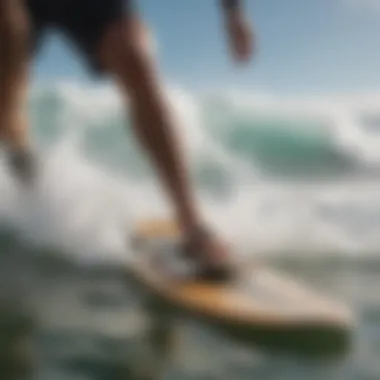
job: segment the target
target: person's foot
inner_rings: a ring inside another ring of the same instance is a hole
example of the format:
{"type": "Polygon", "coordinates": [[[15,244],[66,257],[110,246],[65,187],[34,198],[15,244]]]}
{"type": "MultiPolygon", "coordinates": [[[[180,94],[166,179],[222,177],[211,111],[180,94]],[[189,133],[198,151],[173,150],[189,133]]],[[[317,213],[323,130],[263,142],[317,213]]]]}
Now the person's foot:
{"type": "Polygon", "coordinates": [[[196,229],[189,234],[186,239],[183,246],[183,253],[187,258],[195,261],[197,269],[194,278],[201,280],[215,282],[226,282],[232,280],[236,274],[236,270],[235,266],[232,262],[229,251],[225,244],[209,231],[203,227],[196,229]]]}
{"type": "Polygon", "coordinates": [[[29,185],[34,180],[36,173],[37,166],[36,159],[33,154],[29,151],[17,150],[19,151],[13,150],[9,152],[9,165],[12,171],[18,179],[22,181],[24,185],[29,185]]]}

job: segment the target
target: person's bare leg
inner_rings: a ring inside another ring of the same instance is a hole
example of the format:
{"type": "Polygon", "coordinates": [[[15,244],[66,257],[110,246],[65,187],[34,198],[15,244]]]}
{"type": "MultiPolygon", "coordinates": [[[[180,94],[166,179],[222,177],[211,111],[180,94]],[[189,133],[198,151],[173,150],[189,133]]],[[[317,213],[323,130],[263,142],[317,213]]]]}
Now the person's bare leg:
{"type": "Polygon", "coordinates": [[[188,182],[188,176],[181,150],[180,141],[175,137],[176,133],[168,103],[163,95],[154,64],[147,45],[144,40],[145,31],[139,21],[135,19],[112,26],[102,43],[101,56],[108,70],[115,75],[123,95],[130,103],[131,115],[134,122],[135,133],[151,155],[168,190],[177,207],[179,221],[184,229],[188,230],[195,227],[201,222],[188,182]]]}
{"type": "MultiPolygon", "coordinates": [[[[176,138],[171,111],[159,81],[159,76],[146,39],[146,32],[140,20],[128,16],[124,21],[117,23],[110,27],[101,43],[100,52],[101,61],[109,72],[115,75],[124,96],[130,100],[135,132],[150,154],[158,170],[177,211],[177,217],[182,228],[189,236],[204,224],[189,184],[188,172],[183,159],[180,143],[176,138]]],[[[215,239],[204,239],[195,250],[203,254],[204,260],[214,263],[217,267],[225,261],[221,256],[225,256],[224,247],[215,239]]]]}
{"type": "Polygon", "coordinates": [[[25,172],[28,163],[29,141],[26,126],[26,120],[25,109],[27,89],[29,57],[28,56],[28,22],[27,15],[21,2],[17,0],[6,0],[1,2],[0,17],[0,136],[8,145],[11,151],[10,158],[12,167],[22,176],[29,174],[25,172]]]}

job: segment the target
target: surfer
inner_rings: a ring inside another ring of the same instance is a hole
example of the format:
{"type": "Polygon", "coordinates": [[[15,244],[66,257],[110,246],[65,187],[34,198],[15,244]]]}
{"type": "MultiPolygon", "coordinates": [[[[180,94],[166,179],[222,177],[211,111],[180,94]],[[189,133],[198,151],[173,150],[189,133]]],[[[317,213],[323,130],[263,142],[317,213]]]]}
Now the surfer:
{"type": "MultiPolygon", "coordinates": [[[[226,245],[204,225],[191,190],[180,146],[176,138],[169,105],[164,96],[156,63],[150,51],[147,30],[132,0],[0,0],[0,135],[9,148],[9,165],[20,180],[27,183],[34,178],[37,167],[28,137],[25,108],[30,61],[47,27],[54,26],[67,35],[77,48],[95,74],[107,74],[114,78],[122,96],[129,100],[135,132],[141,143],[147,150],[175,207],[176,215],[185,234],[184,252],[198,264],[200,277],[212,279],[222,278],[232,272],[232,261],[226,245]]],[[[252,30],[245,16],[239,0],[220,0],[224,22],[234,58],[241,63],[248,62],[252,49],[252,30]]]]}

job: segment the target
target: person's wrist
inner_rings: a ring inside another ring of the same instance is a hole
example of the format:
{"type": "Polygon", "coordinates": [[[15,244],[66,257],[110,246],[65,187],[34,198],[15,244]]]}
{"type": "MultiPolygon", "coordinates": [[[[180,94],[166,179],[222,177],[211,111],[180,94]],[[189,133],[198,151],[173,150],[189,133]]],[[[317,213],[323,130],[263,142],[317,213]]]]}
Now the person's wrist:
{"type": "Polygon", "coordinates": [[[239,9],[233,9],[229,10],[226,10],[224,14],[224,19],[226,24],[229,25],[237,22],[238,21],[243,20],[244,16],[241,10],[239,9]]]}
{"type": "Polygon", "coordinates": [[[228,18],[240,15],[242,14],[242,10],[239,1],[222,1],[222,6],[224,13],[225,17],[229,17],[228,18]]]}
{"type": "Polygon", "coordinates": [[[228,11],[235,10],[240,8],[241,2],[240,0],[221,0],[223,9],[228,11]]]}

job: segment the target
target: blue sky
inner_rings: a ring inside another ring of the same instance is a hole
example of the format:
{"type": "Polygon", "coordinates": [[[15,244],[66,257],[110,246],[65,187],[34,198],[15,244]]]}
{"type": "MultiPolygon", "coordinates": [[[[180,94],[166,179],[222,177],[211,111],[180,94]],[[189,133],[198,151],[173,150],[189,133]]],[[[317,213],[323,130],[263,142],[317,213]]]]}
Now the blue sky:
{"type": "MultiPolygon", "coordinates": [[[[380,88],[380,0],[245,0],[248,17],[254,22],[258,44],[257,55],[248,68],[237,69],[228,58],[217,0],[139,0],[142,13],[156,35],[159,49],[159,63],[164,74],[169,80],[185,86],[208,88],[231,86],[250,90],[293,94],[357,92],[377,92],[380,88]]],[[[46,38],[46,43],[36,60],[34,80],[39,81],[50,81],[69,77],[84,80],[88,79],[83,64],[63,40],[57,34],[46,38]]]]}

